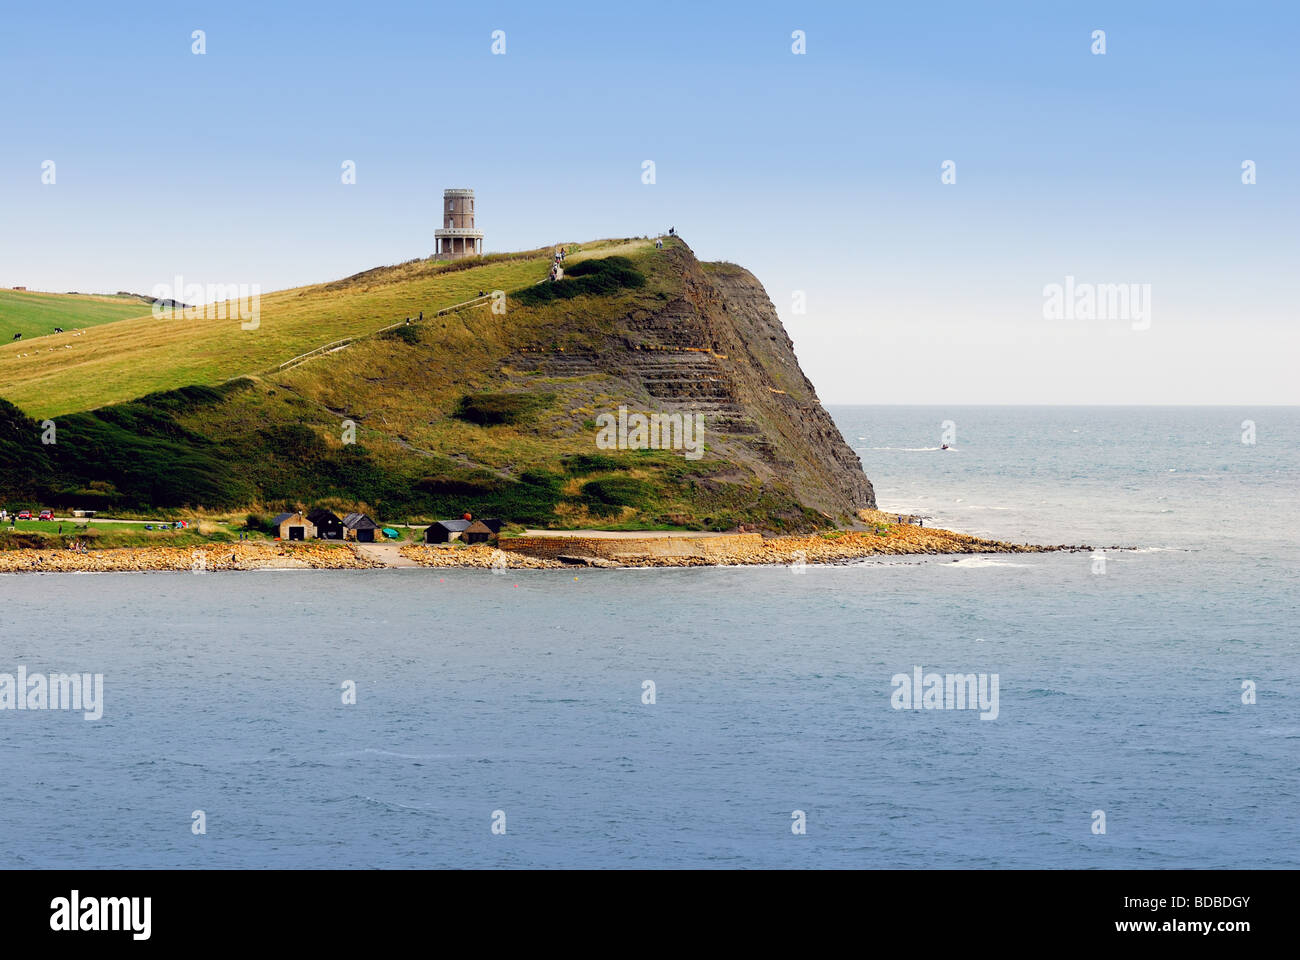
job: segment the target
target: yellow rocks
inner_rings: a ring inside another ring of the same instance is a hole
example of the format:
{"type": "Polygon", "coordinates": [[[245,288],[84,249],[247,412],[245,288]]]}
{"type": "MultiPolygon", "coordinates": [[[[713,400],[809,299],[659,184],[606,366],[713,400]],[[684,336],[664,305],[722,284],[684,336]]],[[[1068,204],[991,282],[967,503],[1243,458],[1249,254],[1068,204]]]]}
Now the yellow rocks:
{"type": "MultiPolygon", "coordinates": [[[[1031,553],[1091,547],[1020,545],[984,539],[943,529],[897,522],[897,515],[864,510],[858,516],[870,529],[770,538],[744,534],[708,539],[710,550],[674,551],[671,537],[651,541],[631,531],[627,536],[593,539],[549,538],[548,553],[557,551],[607,559],[631,567],[670,567],[841,562],[870,556],[999,553],[1031,553]],[[641,554],[638,544],[652,544],[641,554]]],[[[346,544],[309,541],[292,543],[242,542],[191,548],[165,547],[119,548],[75,553],[69,550],[0,550],[0,572],[219,571],[279,568],[364,569],[387,566],[346,544]]],[[[421,566],[447,568],[560,569],[569,565],[547,556],[533,556],[526,553],[529,538],[516,538],[519,550],[503,550],[487,545],[402,545],[397,553],[421,566]]],[[[698,540],[682,537],[682,543],[698,546],[698,540]]]]}
{"type": "Polygon", "coordinates": [[[496,566],[511,569],[543,569],[560,568],[566,566],[558,561],[533,557],[520,553],[502,550],[482,544],[460,547],[433,545],[405,545],[400,548],[401,555],[424,566],[435,567],[456,567],[489,568],[496,566]]]}
{"type": "Polygon", "coordinates": [[[347,546],[312,542],[291,544],[256,542],[239,542],[232,544],[212,544],[200,547],[148,547],[95,550],[79,553],[68,550],[22,550],[0,551],[0,572],[42,572],[217,571],[288,568],[345,569],[367,568],[381,565],[359,556],[347,546]]]}

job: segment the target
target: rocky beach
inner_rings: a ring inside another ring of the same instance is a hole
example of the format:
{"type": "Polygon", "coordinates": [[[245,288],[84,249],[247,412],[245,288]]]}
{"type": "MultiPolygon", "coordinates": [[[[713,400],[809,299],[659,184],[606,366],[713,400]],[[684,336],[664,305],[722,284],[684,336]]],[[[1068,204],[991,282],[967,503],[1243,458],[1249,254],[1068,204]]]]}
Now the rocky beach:
{"type": "Polygon", "coordinates": [[[129,547],[78,552],[66,549],[19,549],[0,551],[0,573],[195,571],[202,572],[265,569],[363,569],[384,566],[358,554],[346,545],[314,542],[289,544],[277,543],[242,542],[194,547],[129,547]]]}
{"type": "MultiPolygon", "coordinates": [[[[761,537],[755,534],[718,535],[717,548],[705,555],[619,552],[610,560],[607,549],[591,550],[593,542],[603,546],[645,542],[645,534],[609,535],[601,541],[557,536],[550,539],[558,546],[545,556],[482,544],[406,545],[387,547],[409,563],[391,563],[351,544],[319,542],[291,543],[246,542],[198,547],[138,547],[94,550],[20,549],[0,551],[0,573],[196,571],[213,572],[267,569],[371,569],[397,565],[448,568],[560,569],[574,567],[664,567],[839,563],[875,556],[1030,553],[1091,550],[1092,546],[1018,544],[982,538],[940,528],[928,527],[875,510],[864,510],[858,515],[867,528],[790,536],[761,537]]],[[[695,536],[668,534],[653,541],[662,544],[691,542],[695,536]]]]}

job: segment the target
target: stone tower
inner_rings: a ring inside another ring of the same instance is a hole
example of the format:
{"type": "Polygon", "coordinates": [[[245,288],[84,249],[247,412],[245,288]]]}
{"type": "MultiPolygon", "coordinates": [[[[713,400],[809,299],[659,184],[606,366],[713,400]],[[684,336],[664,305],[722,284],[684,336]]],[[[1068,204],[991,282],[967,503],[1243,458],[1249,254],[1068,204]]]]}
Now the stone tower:
{"type": "Polygon", "coordinates": [[[442,216],[444,225],[435,231],[436,243],[435,258],[447,260],[479,255],[483,252],[483,233],[475,228],[474,193],[473,189],[445,189],[442,216]]]}

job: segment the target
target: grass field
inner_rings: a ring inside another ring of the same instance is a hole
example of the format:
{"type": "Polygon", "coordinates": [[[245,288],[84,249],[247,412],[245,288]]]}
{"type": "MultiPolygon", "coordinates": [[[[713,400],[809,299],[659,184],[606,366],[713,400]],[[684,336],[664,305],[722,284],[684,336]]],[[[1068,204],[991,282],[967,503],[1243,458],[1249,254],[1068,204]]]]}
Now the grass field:
{"type": "Polygon", "coordinates": [[[56,326],[70,332],[151,313],[151,305],[136,297],[46,293],[0,290],[0,342],[10,344],[15,333],[22,333],[24,341],[51,334],[56,326]]]}
{"type": "MultiPolygon", "coordinates": [[[[150,315],[97,326],[74,338],[71,333],[0,345],[0,396],[39,419],[98,407],[188,385],[216,385],[233,378],[272,370],[289,359],[336,340],[371,333],[390,324],[472,299],[482,291],[522,289],[546,277],[552,251],[549,247],[523,254],[487,258],[478,266],[424,260],[368,271],[345,280],[262,295],[259,326],[245,331],[238,319],[156,319],[150,315]]],[[[570,248],[569,265],[594,254],[602,256],[649,242],[601,241],[570,248]]]]}
{"type": "Polygon", "coordinates": [[[69,541],[81,539],[94,548],[161,546],[194,546],[218,542],[235,542],[242,533],[255,540],[267,540],[264,534],[248,531],[242,522],[203,521],[183,529],[162,526],[161,522],[113,523],[90,520],[55,522],[29,521],[5,522],[0,528],[0,549],[37,548],[55,549],[66,547],[69,541]]]}

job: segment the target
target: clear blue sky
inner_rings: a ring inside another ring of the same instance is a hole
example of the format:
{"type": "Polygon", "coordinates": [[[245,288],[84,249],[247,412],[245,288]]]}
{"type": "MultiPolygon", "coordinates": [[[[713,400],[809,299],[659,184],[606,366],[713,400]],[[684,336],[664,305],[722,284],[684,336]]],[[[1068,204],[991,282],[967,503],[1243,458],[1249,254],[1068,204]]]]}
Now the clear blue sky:
{"type": "Polygon", "coordinates": [[[845,3],[285,4],[235,3],[8,4],[0,28],[0,284],[57,290],[146,292],[177,274],[198,283],[259,282],[265,290],[321,281],[431,253],[443,187],[473,186],[489,251],[677,228],[702,258],[734,260],[755,272],[776,305],[824,402],[1043,403],[1297,403],[1300,295],[1300,5],[1293,3],[845,3]],[[1135,332],[1127,321],[1044,320],[1043,287],[1069,275],[1081,282],[1151,284],[1151,329],[1135,332]],[[357,185],[340,184],[342,161],[356,161],[357,185]],[[1241,161],[1256,161],[1258,183],[1241,184],[1241,161]],[[194,29],[206,30],[206,56],[190,53],[194,29]],[[790,53],[794,29],[807,32],[807,54],[790,53]],[[1106,30],[1106,55],[1090,53],[1094,29],[1106,30]],[[57,184],[40,183],[44,160],[56,161],[57,184]],[[506,31],[506,55],[490,53],[495,29],[506,31]],[[656,161],[657,183],[640,182],[644,159],[656,161]],[[940,183],[943,161],[956,162],[957,183],[940,183]],[[793,313],[794,291],[805,291],[808,312],[793,313]]]}

